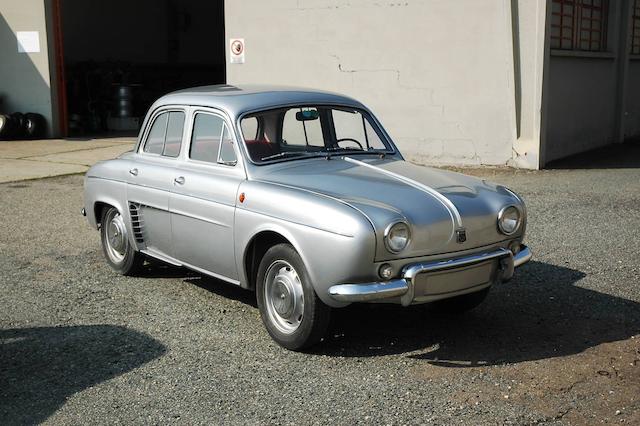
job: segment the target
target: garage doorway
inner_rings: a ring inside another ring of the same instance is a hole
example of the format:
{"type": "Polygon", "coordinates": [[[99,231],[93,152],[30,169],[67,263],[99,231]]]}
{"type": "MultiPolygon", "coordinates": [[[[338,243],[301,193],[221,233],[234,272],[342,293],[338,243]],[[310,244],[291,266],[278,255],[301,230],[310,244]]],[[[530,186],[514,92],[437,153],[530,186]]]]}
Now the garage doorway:
{"type": "Polygon", "coordinates": [[[58,99],[61,134],[72,137],[128,136],[137,134],[147,109],[161,95],[179,89],[195,86],[225,83],[224,0],[55,0],[57,8],[56,67],[62,76],[58,78],[58,99]]]}

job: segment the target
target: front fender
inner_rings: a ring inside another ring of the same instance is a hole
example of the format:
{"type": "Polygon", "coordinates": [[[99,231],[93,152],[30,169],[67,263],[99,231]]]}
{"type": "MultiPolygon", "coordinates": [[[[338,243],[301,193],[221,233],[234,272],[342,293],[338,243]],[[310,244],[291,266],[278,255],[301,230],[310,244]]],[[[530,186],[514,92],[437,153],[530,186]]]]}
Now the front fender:
{"type": "Polygon", "coordinates": [[[330,299],[328,292],[329,287],[339,282],[356,282],[368,279],[375,255],[375,233],[368,219],[360,212],[345,204],[327,197],[318,196],[289,188],[266,188],[265,184],[253,185],[248,182],[242,185],[240,191],[245,193],[245,202],[237,207],[235,221],[235,256],[241,282],[245,287],[249,281],[244,266],[244,258],[248,247],[253,238],[261,232],[268,231],[274,232],[287,239],[301,256],[318,297],[326,304],[333,307],[341,307],[347,304],[330,299]],[[284,204],[292,207],[289,212],[283,208],[284,204]]]}

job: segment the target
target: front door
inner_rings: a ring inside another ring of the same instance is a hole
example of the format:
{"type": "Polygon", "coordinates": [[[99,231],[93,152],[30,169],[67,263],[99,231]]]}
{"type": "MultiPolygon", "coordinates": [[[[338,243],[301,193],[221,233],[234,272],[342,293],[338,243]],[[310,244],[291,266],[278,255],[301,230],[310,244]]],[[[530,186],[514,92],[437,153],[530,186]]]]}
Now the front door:
{"type": "Polygon", "coordinates": [[[155,114],[150,121],[149,130],[145,132],[144,142],[140,145],[136,160],[129,171],[127,190],[127,197],[135,241],[150,253],[172,257],[172,250],[171,219],[169,209],[170,192],[173,188],[173,176],[182,141],[185,117],[185,110],[175,109],[166,109],[155,114]]]}
{"type": "Polygon", "coordinates": [[[175,257],[183,263],[224,279],[235,282],[238,278],[234,252],[233,230],[236,200],[239,185],[246,177],[243,167],[238,162],[239,154],[228,124],[223,116],[213,111],[194,110],[192,118],[189,146],[181,161],[173,171],[173,188],[170,201],[173,246],[175,257]]]}

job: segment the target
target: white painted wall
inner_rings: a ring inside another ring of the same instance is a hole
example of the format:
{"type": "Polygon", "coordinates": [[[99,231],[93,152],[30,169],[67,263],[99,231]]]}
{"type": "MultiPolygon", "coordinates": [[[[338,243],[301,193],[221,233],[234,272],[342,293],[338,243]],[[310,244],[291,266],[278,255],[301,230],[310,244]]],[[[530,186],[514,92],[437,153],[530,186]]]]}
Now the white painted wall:
{"type": "MultiPolygon", "coordinates": [[[[384,124],[406,157],[417,162],[436,164],[497,165],[511,163],[516,131],[513,47],[510,0],[394,0],[261,0],[225,1],[226,36],[244,38],[246,43],[246,64],[227,64],[227,80],[229,84],[256,83],[297,85],[332,90],[350,95],[367,104],[384,124]]],[[[530,144],[521,143],[520,153],[532,152],[534,159],[515,163],[536,168],[534,119],[527,119],[526,132],[530,144]]],[[[527,114],[535,115],[537,96],[534,89],[525,89],[531,95],[524,98],[527,114]]],[[[540,10],[525,8],[526,15],[538,16],[540,10]]],[[[527,46],[539,47],[526,38],[527,46]]],[[[531,38],[539,36],[533,28],[531,38]]]]}
{"type": "Polygon", "coordinates": [[[33,112],[40,113],[46,118],[50,135],[52,122],[52,112],[47,33],[44,0],[0,0],[0,51],[2,55],[0,61],[0,95],[4,100],[0,108],[0,112],[4,113],[21,112],[33,112]],[[17,47],[16,31],[39,31],[40,53],[19,53],[17,47]]]}
{"type": "Polygon", "coordinates": [[[540,165],[540,155],[542,110],[543,76],[545,58],[546,0],[518,0],[512,2],[512,15],[514,24],[514,41],[515,75],[516,81],[515,92],[518,129],[518,136],[513,147],[513,158],[510,164],[515,167],[537,169],[540,165]]]}

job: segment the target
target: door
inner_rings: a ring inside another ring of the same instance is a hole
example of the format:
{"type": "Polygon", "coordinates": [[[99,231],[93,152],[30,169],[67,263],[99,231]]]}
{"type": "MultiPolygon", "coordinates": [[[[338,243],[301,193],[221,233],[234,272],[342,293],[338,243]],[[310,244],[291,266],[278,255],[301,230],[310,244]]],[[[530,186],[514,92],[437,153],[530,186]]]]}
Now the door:
{"type": "Polygon", "coordinates": [[[134,234],[136,241],[142,244],[146,250],[156,254],[172,257],[172,251],[171,219],[169,209],[169,194],[173,187],[173,179],[177,158],[180,153],[184,129],[185,112],[181,110],[163,110],[158,113],[150,120],[151,124],[141,145],[135,162],[129,171],[129,176],[127,188],[127,196],[134,234]]]}
{"type": "Polygon", "coordinates": [[[238,186],[246,177],[243,167],[238,162],[239,152],[227,122],[222,116],[214,112],[197,110],[193,114],[188,151],[174,171],[173,191],[170,198],[170,205],[174,254],[181,262],[232,282],[237,282],[238,276],[234,254],[233,229],[238,186]]]}

